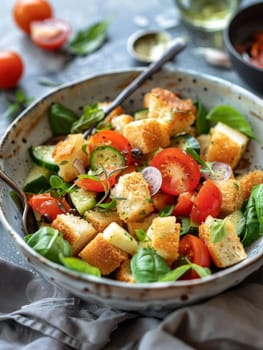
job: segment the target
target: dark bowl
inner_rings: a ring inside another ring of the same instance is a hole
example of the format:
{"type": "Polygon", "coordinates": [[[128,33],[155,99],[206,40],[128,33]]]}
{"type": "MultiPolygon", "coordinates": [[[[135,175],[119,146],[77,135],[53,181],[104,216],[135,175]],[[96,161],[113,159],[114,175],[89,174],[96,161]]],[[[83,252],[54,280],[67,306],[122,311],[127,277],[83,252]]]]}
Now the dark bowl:
{"type": "Polygon", "coordinates": [[[233,68],[239,75],[242,80],[252,89],[257,93],[263,94],[263,68],[258,67],[248,60],[248,55],[241,54],[237,49],[237,45],[241,45],[248,41],[255,32],[262,31],[263,33],[263,2],[259,2],[244,8],[237,12],[231,20],[224,32],[224,42],[232,62],[233,68]]]}

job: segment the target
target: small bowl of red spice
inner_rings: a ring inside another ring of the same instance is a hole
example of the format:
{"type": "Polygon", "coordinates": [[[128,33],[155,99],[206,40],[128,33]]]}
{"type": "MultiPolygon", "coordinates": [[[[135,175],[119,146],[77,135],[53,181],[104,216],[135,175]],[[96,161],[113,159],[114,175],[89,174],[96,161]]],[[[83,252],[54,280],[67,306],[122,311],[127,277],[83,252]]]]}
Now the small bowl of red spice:
{"type": "Polygon", "coordinates": [[[259,2],[241,9],[232,19],[224,32],[224,42],[231,59],[233,67],[245,83],[255,92],[259,94],[263,94],[263,2],[259,2]]]}

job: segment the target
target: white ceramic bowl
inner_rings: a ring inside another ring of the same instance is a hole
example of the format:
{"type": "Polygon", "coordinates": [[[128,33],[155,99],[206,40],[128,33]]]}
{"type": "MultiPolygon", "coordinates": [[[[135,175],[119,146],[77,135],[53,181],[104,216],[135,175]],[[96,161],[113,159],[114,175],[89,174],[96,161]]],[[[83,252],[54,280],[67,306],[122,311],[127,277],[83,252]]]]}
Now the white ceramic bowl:
{"type": "MultiPolygon", "coordinates": [[[[239,283],[263,264],[263,236],[247,249],[248,257],[245,261],[216,273],[202,280],[181,281],[162,283],[129,284],[102,278],[87,276],[66,269],[49,261],[35,252],[24,242],[21,221],[21,214],[9,195],[10,190],[6,185],[1,183],[0,199],[1,203],[1,218],[12,240],[16,242],[19,249],[32,266],[47,278],[85,300],[127,310],[139,310],[143,311],[177,307],[213,296],[239,283]]],[[[140,69],[114,72],[94,77],[63,86],[37,101],[18,118],[7,130],[0,144],[1,158],[0,166],[17,182],[22,185],[31,163],[28,149],[30,145],[42,143],[51,136],[47,119],[47,110],[51,103],[60,102],[77,111],[83,106],[98,100],[112,100],[138,73],[140,69]]],[[[260,138],[263,133],[263,101],[245,90],[228,82],[209,76],[192,72],[163,70],[156,74],[132,95],[124,104],[125,109],[132,112],[141,107],[144,93],[157,86],[174,90],[186,97],[200,100],[208,109],[219,104],[229,104],[236,108],[248,118],[256,135],[260,138]]],[[[250,151],[248,155],[251,168],[262,168],[263,151],[261,146],[252,141],[250,145],[250,151]]]]}

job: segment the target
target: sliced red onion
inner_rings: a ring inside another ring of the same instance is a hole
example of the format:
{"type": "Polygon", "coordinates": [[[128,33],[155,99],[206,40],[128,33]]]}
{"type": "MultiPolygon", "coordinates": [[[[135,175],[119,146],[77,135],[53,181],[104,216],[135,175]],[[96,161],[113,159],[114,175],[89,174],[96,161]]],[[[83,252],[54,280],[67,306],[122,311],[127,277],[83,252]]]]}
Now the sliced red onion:
{"type": "Polygon", "coordinates": [[[76,159],[73,161],[73,165],[75,169],[80,173],[78,174],[84,174],[86,171],[84,166],[82,160],[78,159],[76,159]]]}
{"type": "Polygon", "coordinates": [[[232,174],[232,168],[227,164],[222,162],[218,162],[216,161],[211,163],[212,172],[208,171],[210,170],[205,171],[202,173],[205,178],[208,178],[214,181],[221,181],[226,180],[230,178],[232,174]]]}
{"type": "Polygon", "coordinates": [[[149,185],[150,187],[151,195],[152,195],[156,194],[159,190],[162,184],[162,177],[161,173],[156,167],[150,166],[143,169],[142,174],[145,180],[149,185]]]}

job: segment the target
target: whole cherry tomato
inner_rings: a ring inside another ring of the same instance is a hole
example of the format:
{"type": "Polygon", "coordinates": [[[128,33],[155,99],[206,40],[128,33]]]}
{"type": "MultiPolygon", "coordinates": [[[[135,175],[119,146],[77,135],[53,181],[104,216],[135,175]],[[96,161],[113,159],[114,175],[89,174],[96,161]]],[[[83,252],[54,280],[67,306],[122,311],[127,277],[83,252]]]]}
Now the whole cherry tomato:
{"type": "Polygon", "coordinates": [[[47,0],[18,0],[15,4],[13,11],[13,16],[15,21],[19,28],[23,30],[25,33],[30,34],[30,26],[33,21],[43,20],[52,17],[52,8],[50,4],[47,0]]]}
{"type": "Polygon", "coordinates": [[[4,50],[0,50],[0,88],[4,89],[11,88],[15,87],[18,83],[23,73],[24,69],[24,65],[22,59],[18,53],[12,51],[4,50]]]}

